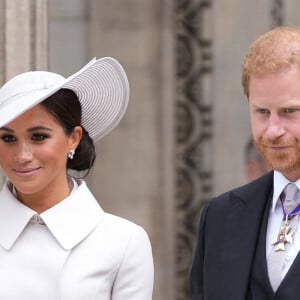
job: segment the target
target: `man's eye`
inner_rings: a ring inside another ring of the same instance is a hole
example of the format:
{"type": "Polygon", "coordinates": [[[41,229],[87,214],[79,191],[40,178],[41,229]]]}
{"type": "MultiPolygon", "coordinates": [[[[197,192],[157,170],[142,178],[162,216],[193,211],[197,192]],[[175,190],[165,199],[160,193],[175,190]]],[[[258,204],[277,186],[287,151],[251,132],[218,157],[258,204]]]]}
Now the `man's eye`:
{"type": "Polygon", "coordinates": [[[17,140],[16,139],[13,135],[3,135],[1,136],[1,140],[2,140],[7,143],[13,142],[17,140]]]}
{"type": "Polygon", "coordinates": [[[48,138],[48,135],[42,134],[33,134],[32,136],[32,140],[37,141],[42,141],[48,138]]]}
{"type": "Polygon", "coordinates": [[[268,110],[266,109],[258,109],[258,111],[260,114],[264,114],[268,113],[268,110]]]}
{"type": "Polygon", "coordinates": [[[288,113],[292,113],[296,111],[296,109],[292,108],[287,108],[286,111],[288,113]]]}

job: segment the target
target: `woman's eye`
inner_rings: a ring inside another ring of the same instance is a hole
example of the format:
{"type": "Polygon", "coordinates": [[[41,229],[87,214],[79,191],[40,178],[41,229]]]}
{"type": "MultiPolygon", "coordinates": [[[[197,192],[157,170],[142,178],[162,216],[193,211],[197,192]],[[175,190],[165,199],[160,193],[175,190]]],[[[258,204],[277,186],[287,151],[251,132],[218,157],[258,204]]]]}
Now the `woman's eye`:
{"type": "Polygon", "coordinates": [[[42,141],[48,138],[48,135],[42,134],[33,134],[32,136],[32,140],[37,141],[42,141]]]}
{"type": "Polygon", "coordinates": [[[17,140],[16,139],[13,135],[3,135],[1,136],[1,140],[2,140],[7,143],[13,142],[17,140]]]}

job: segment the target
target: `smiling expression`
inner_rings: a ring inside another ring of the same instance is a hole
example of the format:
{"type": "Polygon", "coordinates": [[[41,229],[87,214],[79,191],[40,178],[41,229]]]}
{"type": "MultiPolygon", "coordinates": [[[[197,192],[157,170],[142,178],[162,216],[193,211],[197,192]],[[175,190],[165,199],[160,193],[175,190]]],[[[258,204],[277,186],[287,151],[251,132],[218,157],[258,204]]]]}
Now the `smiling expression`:
{"type": "Polygon", "coordinates": [[[277,72],[260,75],[251,75],[249,89],[249,103],[250,115],[253,137],[255,143],[258,149],[272,167],[272,168],[281,172],[289,179],[294,181],[300,178],[300,70],[295,66],[277,72]]]}
{"type": "MultiPolygon", "coordinates": [[[[79,142],[75,135],[67,136],[61,126],[50,113],[48,113],[42,105],[37,105],[0,129],[0,164],[5,174],[13,184],[17,191],[19,200],[25,203],[31,198],[37,198],[44,201],[50,201],[58,202],[68,195],[69,191],[66,172],[67,154],[71,149],[75,149],[79,142]]],[[[49,202],[46,207],[52,206],[49,202]]]]}

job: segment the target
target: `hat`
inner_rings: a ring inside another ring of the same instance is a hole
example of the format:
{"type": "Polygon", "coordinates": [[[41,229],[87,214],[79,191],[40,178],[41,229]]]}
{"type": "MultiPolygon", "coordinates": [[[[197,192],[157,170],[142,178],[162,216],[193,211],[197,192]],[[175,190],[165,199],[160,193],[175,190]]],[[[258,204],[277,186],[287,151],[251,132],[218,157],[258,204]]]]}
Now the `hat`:
{"type": "Polygon", "coordinates": [[[82,110],[82,126],[88,131],[91,138],[95,141],[99,140],[117,126],[119,122],[122,118],[126,110],[129,98],[129,86],[126,74],[121,65],[115,59],[108,57],[98,59],[93,59],[80,70],[67,78],[55,73],[43,71],[31,71],[20,74],[11,79],[0,88],[0,127],[1,127],[12,121],[23,113],[44,100],[62,88],[71,89],[76,93],[81,104],[82,110]]]}

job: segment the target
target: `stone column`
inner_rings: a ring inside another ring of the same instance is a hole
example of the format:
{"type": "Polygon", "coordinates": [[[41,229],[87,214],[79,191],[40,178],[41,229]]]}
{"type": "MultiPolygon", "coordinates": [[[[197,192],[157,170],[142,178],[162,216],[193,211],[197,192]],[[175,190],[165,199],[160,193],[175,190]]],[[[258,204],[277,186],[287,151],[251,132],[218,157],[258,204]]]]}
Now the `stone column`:
{"type": "Polygon", "coordinates": [[[131,88],[129,107],[125,117],[116,130],[97,144],[97,160],[96,165],[89,179],[89,184],[105,210],[127,218],[143,226],[147,231],[150,237],[153,249],[155,268],[155,286],[153,299],[175,300],[174,269],[174,232],[175,228],[174,209],[174,121],[174,91],[173,82],[174,78],[173,61],[173,0],[121,0],[93,0],[90,8],[91,24],[91,56],[112,56],[118,59],[123,65],[128,75],[131,88]]]}
{"type": "Polygon", "coordinates": [[[213,138],[214,188],[214,194],[218,194],[246,182],[244,170],[244,151],[246,143],[251,134],[248,108],[246,98],[243,94],[241,80],[241,70],[242,62],[248,47],[253,40],[260,34],[271,28],[271,4],[267,1],[245,1],[227,0],[214,3],[214,71],[213,88],[214,108],[213,113],[214,127],[213,138]]]}
{"type": "Polygon", "coordinates": [[[300,4],[299,1],[295,0],[284,1],[272,0],[275,2],[279,2],[279,4],[275,7],[282,13],[278,15],[282,15],[281,18],[281,23],[286,26],[300,26],[299,11],[300,4]]]}
{"type": "Polygon", "coordinates": [[[5,58],[5,18],[6,13],[5,8],[5,0],[0,0],[0,85],[2,85],[4,83],[5,79],[5,67],[6,63],[5,58]]]}
{"type": "Polygon", "coordinates": [[[40,69],[46,69],[48,64],[48,35],[47,0],[0,0],[0,7],[1,11],[0,16],[1,20],[0,37],[0,61],[1,75],[0,79],[2,83],[18,73],[29,70],[40,69]]]}

